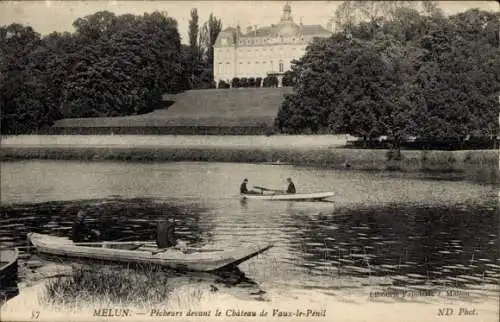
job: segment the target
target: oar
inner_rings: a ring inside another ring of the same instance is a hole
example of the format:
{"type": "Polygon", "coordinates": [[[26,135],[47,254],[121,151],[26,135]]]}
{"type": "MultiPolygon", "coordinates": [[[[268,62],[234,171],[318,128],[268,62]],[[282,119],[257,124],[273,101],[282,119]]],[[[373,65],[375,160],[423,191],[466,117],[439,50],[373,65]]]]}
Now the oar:
{"type": "Polygon", "coordinates": [[[274,194],[284,193],[285,191],[283,190],[267,188],[256,186],[254,186],[254,188],[259,189],[263,191],[267,191],[274,192],[274,194]]]}
{"type": "Polygon", "coordinates": [[[278,192],[282,192],[282,190],[268,188],[257,186],[253,186],[253,188],[258,189],[265,191],[271,191],[278,192]]]}

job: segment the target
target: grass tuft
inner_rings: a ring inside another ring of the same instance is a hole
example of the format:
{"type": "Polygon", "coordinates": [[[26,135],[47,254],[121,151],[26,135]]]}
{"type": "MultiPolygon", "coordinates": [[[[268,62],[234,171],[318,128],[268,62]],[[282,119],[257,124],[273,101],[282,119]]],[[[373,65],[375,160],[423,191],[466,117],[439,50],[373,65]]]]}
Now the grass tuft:
{"type": "Polygon", "coordinates": [[[140,269],[122,268],[106,266],[83,266],[74,269],[70,276],[59,277],[49,280],[45,285],[45,291],[39,300],[41,304],[58,305],[69,305],[75,307],[92,303],[105,303],[109,305],[132,305],[139,307],[146,305],[151,306],[168,303],[174,288],[169,281],[172,277],[167,272],[150,267],[144,267],[140,269]]]}

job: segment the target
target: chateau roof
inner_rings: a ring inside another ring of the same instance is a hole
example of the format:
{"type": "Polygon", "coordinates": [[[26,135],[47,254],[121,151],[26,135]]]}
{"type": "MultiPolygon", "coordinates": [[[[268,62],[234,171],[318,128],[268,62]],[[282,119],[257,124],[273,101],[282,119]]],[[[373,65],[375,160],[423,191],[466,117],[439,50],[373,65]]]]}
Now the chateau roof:
{"type": "Polygon", "coordinates": [[[263,38],[267,37],[271,38],[284,37],[299,37],[304,36],[309,37],[313,36],[324,37],[331,35],[331,32],[320,25],[311,25],[295,24],[291,15],[291,6],[287,3],[283,9],[283,15],[278,24],[259,28],[249,31],[245,34],[242,33],[240,28],[229,27],[223,30],[219,35],[215,44],[215,46],[219,46],[223,45],[222,39],[226,39],[223,44],[230,45],[234,44],[236,36],[240,38],[263,38]]]}
{"type": "Polygon", "coordinates": [[[242,37],[276,37],[281,35],[286,36],[303,35],[310,36],[314,35],[323,36],[327,36],[331,34],[331,32],[320,25],[301,25],[289,26],[292,28],[288,29],[288,26],[284,26],[280,24],[277,25],[269,26],[259,28],[242,35],[242,37]],[[288,34],[288,31],[293,28],[294,34],[288,34]]]}

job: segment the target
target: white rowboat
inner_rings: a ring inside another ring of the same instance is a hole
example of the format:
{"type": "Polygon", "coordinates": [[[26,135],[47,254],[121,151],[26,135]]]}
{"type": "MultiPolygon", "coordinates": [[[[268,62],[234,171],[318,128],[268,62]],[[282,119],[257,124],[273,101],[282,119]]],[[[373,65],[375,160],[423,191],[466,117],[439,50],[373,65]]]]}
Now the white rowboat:
{"type": "Polygon", "coordinates": [[[242,199],[268,200],[281,201],[320,201],[336,195],[332,192],[320,192],[318,193],[298,193],[294,194],[274,193],[252,194],[241,194],[242,199]]]}
{"type": "Polygon", "coordinates": [[[42,254],[81,259],[123,263],[128,264],[147,264],[191,271],[202,271],[207,272],[236,266],[249,259],[254,257],[272,247],[273,246],[269,244],[241,247],[230,250],[213,250],[200,248],[198,249],[193,248],[188,252],[173,248],[165,249],[158,249],[153,242],[112,242],[90,243],[73,243],[70,239],[35,233],[29,233],[28,238],[37,251],[42,254]]]}

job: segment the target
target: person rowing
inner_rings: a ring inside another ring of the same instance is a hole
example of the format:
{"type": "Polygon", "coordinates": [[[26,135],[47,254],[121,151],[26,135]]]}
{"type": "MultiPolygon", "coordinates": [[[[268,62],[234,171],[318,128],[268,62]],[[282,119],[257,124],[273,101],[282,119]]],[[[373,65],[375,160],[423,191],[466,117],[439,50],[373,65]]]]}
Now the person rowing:
{"type": "Polygon", "coordinates": [[[286,192],[288,194],[295,194],[296,192],[296,190],[291,178],[287,178],[288,186],[286,192]]]}
{"type": "Polygon", "coordinates": [[[258,192],[253,190],[248,190],[247,186],[248,180],[246,177],[241,184],[240,187],[240,194],[262,194],[258,192]]]}

